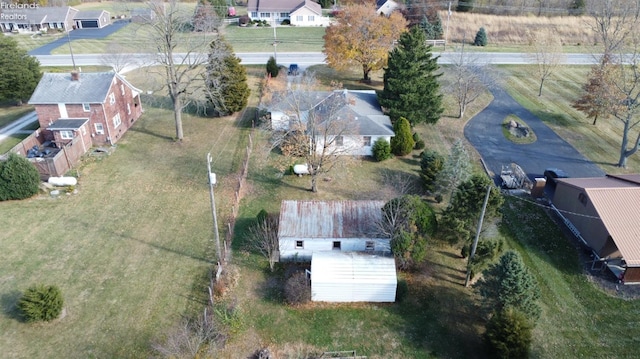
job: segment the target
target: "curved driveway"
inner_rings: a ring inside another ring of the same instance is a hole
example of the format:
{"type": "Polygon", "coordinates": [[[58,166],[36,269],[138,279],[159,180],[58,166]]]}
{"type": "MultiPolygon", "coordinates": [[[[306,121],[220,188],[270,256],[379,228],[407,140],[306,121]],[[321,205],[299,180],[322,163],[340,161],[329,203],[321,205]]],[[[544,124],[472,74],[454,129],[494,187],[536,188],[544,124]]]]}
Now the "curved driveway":
{"type": "Polygon", "coordinates": [[[464,135],[477,150],[488,168],[494,175],[494,179],[498,184],[501,166],[515,162],[528,174],[529,178],[543,177],[543,173],[546,168],[558,168],[563,170],[571,177],[598,177],[606,175],[599,167],[587,159],[568,143],[560,137],[537,117],[519,104],[505,91],[496,84],[490,90],[494,97],[493,101],[482,111],[470,120],[465,127],[464,135]],[[515,144],[504,137],[502,130],[502,123],[509,114],[514,114],[525,122],[533,131],[537,138],[536,142],[529,144],[515,144]]]}

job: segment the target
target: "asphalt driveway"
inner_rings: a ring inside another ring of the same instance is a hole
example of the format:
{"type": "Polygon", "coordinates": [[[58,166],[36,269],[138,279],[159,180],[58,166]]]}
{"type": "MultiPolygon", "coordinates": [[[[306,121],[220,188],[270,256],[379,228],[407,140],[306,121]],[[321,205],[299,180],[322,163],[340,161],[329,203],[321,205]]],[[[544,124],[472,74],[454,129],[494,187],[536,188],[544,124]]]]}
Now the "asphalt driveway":
{"type": "Polygon", "coordinates": [[[546,168],[558,168],[563,170],[571,177],[602,177],[606,173],[586,158],[568,143],[561,138],[537,117],[519,104],[505,91],[498,85],[493,85],[491,89],[494,99],[487,107],[468,122],[464,130],[464,135],[477,150],[488,168],[494,175],[494,180],[499,184],[499,176],[502,166],[515,162],[526,172],[529,178],[542,177],[546,168]],[[502,130],[502,123],[509,114],[517,116],[525,122],[536,135],[537,141],[531,144],[515,144],[504,137],[502,130]]]}
{"type": "Polygon", "coordinates": [[[100,29],[77,29],[69,32],[68,37],[65,35],[52,42],[35,49],[29,52],[30,55],[50,55],[52,50],[64,45],[68,46],[69,38],[71,41],[79,39],[102,39],[114,33],[130,23],[128,20],[118,20],[107,26],[100,29]]]}

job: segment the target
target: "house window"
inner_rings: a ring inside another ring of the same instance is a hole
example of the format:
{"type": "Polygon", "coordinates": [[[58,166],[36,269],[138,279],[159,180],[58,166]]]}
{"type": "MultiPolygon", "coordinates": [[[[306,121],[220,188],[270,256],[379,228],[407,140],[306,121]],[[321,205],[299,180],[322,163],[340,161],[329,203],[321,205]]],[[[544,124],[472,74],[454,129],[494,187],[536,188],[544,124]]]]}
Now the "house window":
{"type": "Polygon", "coordinates": [[[125,90],[124,85],[121,84],[120,89],[121,87],[121,94],[124,95],[125,95],[125,90]]]}
{"type": "Polygon", "coordinates": [[[73,139],[73,131],[60,131],[61,138],[64,139],[73,139]]]}
{"type": "Polygon", "coordinates": [[[369,147],[367,146],[371,146],[371,136],[364,136],[363,139],[363,145],[369,147]]]}
{"type": "Polygon", "coordinates": [[[341,242],[339,241],[333,241],[332,249],[335,250],[341,250],[341,242]]]}
{"type": "Polygon", "coordinates": [[[287,18],[289,17],[289,13],[285,12],[281,13],[280,12],[280,17],[283,18],[287,18]]]}
{"type": "Polygon", "coordinates": [[[130,114],[131,114],[131,108],[129,103],[127,103],[127,113],[130,114]]]}
{"type": "Polygon", "coordinates": [[[115,100],[116,101],[114,93],[110,93],[109,96],[109,100],[111,105],[115,104],[115,100]]]}
{"type": "Polygon", "coordinates": [[[82,104],[84,112],[90,112],[90,104],[86,103],[83,103],[83,106],[82,104]]]}
{"type": "Polygon", "coordinates": [[[299,249],[303,249],[304,247],[304,241],[300,240],[297,240],[296,243],[296,247],[294,248],[299,249]]]}
{"type": "Polygon", "coordinates": [[[258,12],[251,12],[251,17],[253,18],[257,18],[258,16],[258,12]]]}
{"type": "Polygon", "coordinates": [[[269,18],[271,17],[271,13],[263,12],[264,13],[260,13],[260,17],[263,18],[269,18]]]}
{"type": "Polygon", "coordinates": [[[366,241],[365,244],[365,250],[368,251],[374,251],[375,249],[375,242],[373,241],[366,241]]]}
{"type": "Polygon", "coordinates": [[[104,128],[102,123],[95,123],[95,128],[96,134],[102,135],[103,133],[104,135],[104,128]]]}
{"type": "Polygon", "coordinates": [[[314,22],[315,20],[315,16],[309,15],[308,17],[308,21],[310,22],[314,22]]]}
{"type": "Polygon", "coordinates": [[[343,137],[341,136],[336,136],[335,141],[336,146],[340,146],[339,147],[343,146],[343,137]]]}
{"type": "Polygon", "coordinates": [[[296,21],[299,22],[303,22],[304,18],[303,16],[299,15],[297,16],[296,17],[296,21]]]}
{"type": "Polygon", "coordinates": [[[116,128],[121,124],[121,120],[120,115],[118,112],[113,118],[113,122],[114,128],[116,128]]]}

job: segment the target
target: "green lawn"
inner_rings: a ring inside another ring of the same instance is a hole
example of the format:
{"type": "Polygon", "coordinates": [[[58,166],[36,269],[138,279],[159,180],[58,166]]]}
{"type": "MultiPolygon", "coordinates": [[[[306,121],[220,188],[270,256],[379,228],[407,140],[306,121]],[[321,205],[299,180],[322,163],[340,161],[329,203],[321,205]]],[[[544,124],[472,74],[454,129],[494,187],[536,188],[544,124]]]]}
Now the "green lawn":
{"type": "MultiPolygon", "coordinates": [[[[326,29],[322,27],[299,27],[279,26],[275,28],[275,36],[277,39],[277,52],[318,52],[323,50],[324,42],[323,37],[326,29]]],[[[226,38],[232,45],[235,52],[273,52],[274,34],[274,27],[241,27],[232,24],[225,27],[223,33],[226,38]]]]}

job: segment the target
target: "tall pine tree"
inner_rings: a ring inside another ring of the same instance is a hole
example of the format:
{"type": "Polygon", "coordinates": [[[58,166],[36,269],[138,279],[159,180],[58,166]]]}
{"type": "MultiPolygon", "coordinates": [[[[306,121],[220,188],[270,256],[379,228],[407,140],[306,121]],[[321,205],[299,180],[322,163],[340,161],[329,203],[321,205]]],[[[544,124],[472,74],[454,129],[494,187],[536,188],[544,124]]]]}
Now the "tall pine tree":
{"type": "Polygon", "coordinates": [[[437,57],[432,57],[431,46],[426,45],[424,32],[416,25],[408,32],[402,34],[396,47],[389,54],[388,64],[384,74],[384,89],[378,92],[378,98],[381,106],[385,108],[392,120],[396,121],[402,117],[406,118],[412,126],[421,123],[436,123],[443,111],[442,102],[442,96],[438,79],[442,75],[438,71],[437,57]]]}
{"type": "Polygon", "coordinates": [[[246,70],[240,63],[241,60],[234,54],[230,44],[222,38],[212,42],[210,48],[209,63],[207,66],[207,81],[208,93],[209,99],[217,113],[223,115],[227,115],[241,110],[246,106],[250,92],[247,82],[246,70]]]}
{"type": "Polygon", "coordinates": [[[32,94],[42,75],[39,66],[39,61],[20,48],[15,40],[6,36],[0,36],[0,101],[16,101],[19,105],[22,104],[22,100],[28,99],[32,94]]]}

